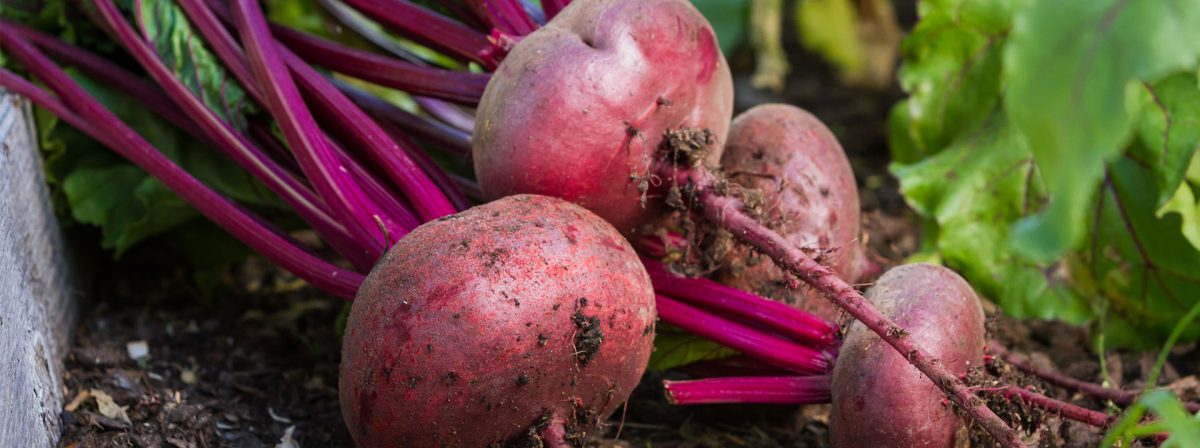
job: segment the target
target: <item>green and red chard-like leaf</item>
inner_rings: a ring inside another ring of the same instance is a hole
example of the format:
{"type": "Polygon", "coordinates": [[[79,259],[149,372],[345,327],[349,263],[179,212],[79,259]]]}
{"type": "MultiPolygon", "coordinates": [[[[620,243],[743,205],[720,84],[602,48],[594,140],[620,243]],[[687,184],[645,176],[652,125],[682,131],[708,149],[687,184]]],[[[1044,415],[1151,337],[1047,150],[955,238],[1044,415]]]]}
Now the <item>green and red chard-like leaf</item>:
{"type": "Polygon", "coordinates": [[[152,44],[163,63],[172,69],[177,78],[223,119],[241,131],[246,129],[246,115],[254,113],[254,106],[239,83],[229,74],[219,59],[208,49],[204,39],[193,29],[180,7],[172,0],[137,0],[134,4],[137,21],[146,41],[152,44]]]}
{"type": "MultiPolygon", "coordinates": [[[[1200,85],[1197,81],[1197,56],[1200,52],[1200,11],[1176,1],[993,1],[931,0],[920,3],[921,20],[904,43],[900,83],[912,95],[894,108],[890,125],[896,175],[909,202],[926,220],[932,255],[963,273],[983,293],[1012,315],[1093,323],[1109,344],[1150,348],[1167,336],[1154,328],[1167,328],[1200,297],[1200,232],[1195,195],[1200,182],[1187,176],[1200,144],[1200,85]]],[[[1185,332],[1185,341],[1200,338],[1200,324],[1185,332]]]]}

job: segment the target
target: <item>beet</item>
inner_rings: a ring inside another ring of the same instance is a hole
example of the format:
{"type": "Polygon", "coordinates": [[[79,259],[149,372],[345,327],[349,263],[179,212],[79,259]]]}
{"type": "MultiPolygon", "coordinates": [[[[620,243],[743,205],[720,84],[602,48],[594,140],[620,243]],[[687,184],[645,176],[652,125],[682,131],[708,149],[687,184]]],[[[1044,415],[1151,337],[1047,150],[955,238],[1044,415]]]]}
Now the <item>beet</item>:
{"type": "MultiPolygon", "coordinates": [[[[901,446],[906,447],[953,447],[962,424],[953,407],[934,383],[860,322],[855,322],[849,329],[832,374],[832,392],[833,404],[830,420],[830,435],[833,447],[901,446]]],[[[985,341],[983,312],[979,299],[967,282],[948,268],[925,264],[911,264],[894,268],[885,273],[867,293],[866,298],[908,332],[911,338],[960,378],[971,368],[982,366],[985,341]]]]}
{"type": "Polygon", "coordinates": [[[652,348],[655,320],[654,297],[649,278],[633,249],[611,225],[579,206],[544,196],[520,195],[502,199],[420,226],[392,247],[363,283],[351,310],[343,343],[340,388],[343,416],[356,443],[365,447],[485,446],[524,438],[542,440],[552,445],[598,425],[622,403],[640,379],[652,348]]]}
{"type": "Polygon", "coordinates": [[[543,194],[563,198],[591,209],[628,236],[637,226],[660,215],[662,201],[642,201],[654,182],[651,176],[653,158],[666,130],[688,129],[708,130],[713,144],[707,161],[717,163],[732,114],[732,86],[730,73],[713,32],[704,17],[686,0],[575,0],[544,27],[521,39],[494,73],[479,104],[472,146],[475,172],[481,188],[488,200],[519,193],[543,194]]]}
{"type": "MultiPolygon", "coordinates": [[[[845,282],[856,283],[868,263],[860,241],[860,207],[854,175],[845,153],[834,135],[818,118],[798,107],[779,104],[769,104],[755,107],[741,114],[733,121],[721,163],[729,179],[742,186],[763,191],[764,222],[795,245],[821,253],[824,260],[845,282]]],[[[830,320],[836,320],[841,310],[813,288],[790,289],[791,277],[767,258],[740,246],[730,258],[729,268],[721,271],[718,280],[722,283],[788,303],[830,320]]]]}

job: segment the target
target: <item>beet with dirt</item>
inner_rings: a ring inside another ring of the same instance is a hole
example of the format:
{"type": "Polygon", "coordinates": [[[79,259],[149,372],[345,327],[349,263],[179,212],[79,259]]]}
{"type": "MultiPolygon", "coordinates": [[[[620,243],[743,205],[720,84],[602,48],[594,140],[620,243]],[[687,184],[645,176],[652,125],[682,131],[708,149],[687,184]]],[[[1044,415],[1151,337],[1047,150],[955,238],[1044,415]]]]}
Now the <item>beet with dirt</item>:
{"type": "Polygon", "coordinates": [[[518,193],[543,194],[563,198],[591,209],[626,234],[659,215],[661,201],[644,201],[655,182],[651,168],[665,131],[683,129],[707,130],[712,142],[708,162],[717,163],[731,117],[733,100],[731,76],[713,31],[703,16],[686,0],[576,0],[545,26],[520,40],[491,78],[479,105],[472,145],[475,173],[485,197],[492,199],[518,193]]]}
{"type": "MultiPolygon", "coordinates": [[[[899,446],[908,447],[954,447],[963,425],[954,408],[934,383],[860,322],[855,322],[849,329],[832,374],[832,409],[829,422],[831,443],[835,447],[899,446]]],[[[928,264],[909,264],[894,268],[885,273],[867,293],[866,298],[893,320],[918,344],[956,375],[965,376],[969,369],[982,366],[985,341],[985,319],[979,299],[967,282],[948,268],[928,264]]]]}
{"type": "MultiPolygon", "coordinates": [[[[834,135],[818,118],[798,107],[780,104],[769,104],[755,107],[741,114],[733,121],[721,162],[728,178],[742,187],[760,190],[763,195],[761,210],[765,222],[795,245],[814,251],[847,282],[855,283],[870,263],[865,257],[860,237],[860,208],[854,174],[844,151],[834,135]]],[[[790,289],[791,276],[780,269],[769,259],[740,246],[730,255],[726,268],[719,273],[718,280],[728,285],[786,302],[830,320],[836,320],[841,310],[812,288],[790,289]]]]}
{"type": "Polygon", "coordinates": [[[556,199],[529,194],[504,198],[421,226],[393,246],[368,276],[352,306],[343,343],[340,388],[343,415],[355,442],[364,447],[484,446],[524,439],[558,446],[597,426],[623,402],[641,377],[651,351],[655,324],[654,297],[650,281],[633,249],[612,226],[584,208],[556,199]]]}

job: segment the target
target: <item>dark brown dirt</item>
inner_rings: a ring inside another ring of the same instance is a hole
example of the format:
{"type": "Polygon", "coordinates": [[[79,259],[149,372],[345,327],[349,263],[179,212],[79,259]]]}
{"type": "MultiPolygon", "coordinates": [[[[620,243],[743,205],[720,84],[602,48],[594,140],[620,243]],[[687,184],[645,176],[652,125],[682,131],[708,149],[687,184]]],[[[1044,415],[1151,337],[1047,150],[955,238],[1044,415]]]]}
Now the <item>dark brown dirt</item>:
{"type": "MultiPolygon", "coordinates": [[[[343,303],[306,288],[278,294],[235,293],[211,298],[211,304],[190,292],[180,270],[147,264],[153,259],[124,261],[101,276],[117,275],[115,283],[101,286],[99,305],[82,317],[71,352],[66,359],[65,394],[69,403],[61,414],[64,430],[62,447],[274,447],[284,439],[290,427],[297,446],[352,447],[342,423],[336,388],[340,345],[334,326],[343,303]],[[125,406],[128,422],[103,413],[92,391],[104,392],[119,406],[125,406]],[[132,360],[127,345],[142,342],[148,347],[148,357],[132,360]]],[[[287,285],[286,276],[251,262],[244,270],[265,282],[277,274],[278,285],[287,285]]]]}

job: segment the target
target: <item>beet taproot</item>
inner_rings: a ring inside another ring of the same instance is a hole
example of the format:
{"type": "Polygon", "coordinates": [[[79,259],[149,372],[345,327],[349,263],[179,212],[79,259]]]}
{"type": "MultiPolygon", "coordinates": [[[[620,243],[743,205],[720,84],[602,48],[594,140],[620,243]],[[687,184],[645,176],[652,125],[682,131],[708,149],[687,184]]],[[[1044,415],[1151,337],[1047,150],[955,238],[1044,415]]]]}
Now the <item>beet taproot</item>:
{"type": "MultiPolygon", "coordinates": [[[[855,322],[849,329],[832,374],[832,409],[830,417],[830,436],[833,447],[901,446],[906,447],[953,447],[963,423],[935,384],[860,322],[855,322]]],[[[905,330],[907,335],[956,375],[965,376],[970,368],[982,366],[985,341],[985,319],[979,298],[965,280],[947,268],[926,264],[909,264],[890,269],[867,291],[866,298],[905,330]]]]}
{"type": "Polygon", "coordinates": [[[687,0],[575,0],[545,26],[520,40],[494,74],[479,104],[472,145],[475,173],[486,199],[521,193],[552,195],[580,204],[606,219],[626,235],[661,214],[661,201],[642,201],[655,182],[651,169],[665,131],[682,129],[707,130],[713,143],[707,161],[717,163],[732,114],[732,85],[730,72],[710,25],[687,0]]]}
{"type": "MultiPolygon", "coordinates": [[[[721,162],[728,178],[743,187],[760,190],[764,194],[762,208],[764,222],[796,245],[823,254],[824,261],[845,281],[854,284],[868,264],[860,240],[860,207],[854,175],[844,151],[831,131],[816,117],[801,108],[779,104],[769,104],[755,107],[741,114],[733,121],[721,162]]],[[[767,258],[744,247],[737,247],[728,259],[728,267],[718,274],[719,282],[788,303],[830,320],[835,320],[841,311],[813,288],[790,288],[791,277],[767,258]]]]}
{"type": "Polygon", "coordinates": [[[340,379],[341,406],[348,428],[357,444],[364,447],[478,447],[528,438],[559,447],[569,438],[598,425],[623,402],[640,379],[651,352],[656,314],[651,283],[634,250],[612,226],[582,207],[544,196],[518,195],[491,202],[421,226],[394,245],[367,277],[353,303],[344,340],[340,379]]]}

